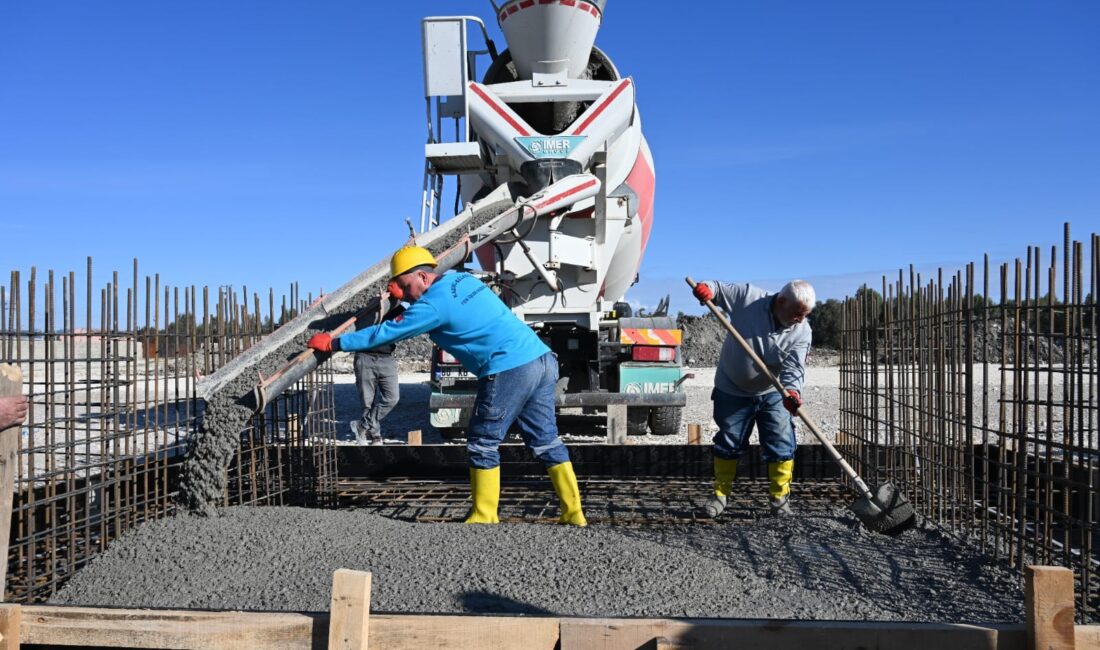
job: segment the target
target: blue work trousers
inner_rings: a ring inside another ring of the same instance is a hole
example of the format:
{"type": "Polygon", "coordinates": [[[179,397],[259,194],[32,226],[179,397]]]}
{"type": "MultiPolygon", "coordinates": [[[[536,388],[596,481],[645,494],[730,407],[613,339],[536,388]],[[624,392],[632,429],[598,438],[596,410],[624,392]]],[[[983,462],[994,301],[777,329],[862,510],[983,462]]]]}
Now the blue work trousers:
{"type": "Polygon", "coordinates": [[[719,429],[713,439],[713,452],[715,456],[728,460],[738,459],[748,447],[750,435],[755,422],[758,429],[763,461],[771,463],[793,459],[797,447],[793,416],[782,406],[782,395],[776,391],[756,396],[746,397],[736,396],[714,389],[712,395],[715,421],[719,429]]]}
{"type": "Polygon", "coordinates": [[[478,391],[467,434],[468,462],[473,468],[490,469],[500,465],[499,447],[513,422],[517,424],[524,441],[535,457],[550,467],[570,460],[567,448],[558,434],[555,407],[555,389],[559,374],[556,356],[549,352],[519,367],[478,379],[478,391]]]}
{"type": "Polygon", "coordinates": [[[355,354],[354,367],[357,390],[363,410],[359,421],[363,431],[372,437],[381,436],[381,421],[397,405],[399,398],[399,378],[396,360],[392,354],[377,354],[369,352],[360,352],[355,354]]]}

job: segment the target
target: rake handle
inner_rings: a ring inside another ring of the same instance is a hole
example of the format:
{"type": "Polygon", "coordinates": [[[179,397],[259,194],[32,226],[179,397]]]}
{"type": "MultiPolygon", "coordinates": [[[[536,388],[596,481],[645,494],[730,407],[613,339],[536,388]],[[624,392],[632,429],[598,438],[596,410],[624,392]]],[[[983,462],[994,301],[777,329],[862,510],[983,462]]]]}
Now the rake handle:
{"type": "MultiPolygon", "coordinates": [[[[766,376],[781,395],[787,395],[788,391],[768,368],[764,362],[721,311],[711,300],[707,300],[705,304],[728,332],[733,337],[752,360],[759,371],[766,376]]],[[[853,481],[864,496],[869,498],[873,496],[868,486],[828,440],[824,436],[810,416],[800,407],[796,410],[798,415],[833,458],[841,467],[845,474],[853,481]]],[[[689,276],[685,278],[688,285],[694,290],[698,284],[689,276]]]]}

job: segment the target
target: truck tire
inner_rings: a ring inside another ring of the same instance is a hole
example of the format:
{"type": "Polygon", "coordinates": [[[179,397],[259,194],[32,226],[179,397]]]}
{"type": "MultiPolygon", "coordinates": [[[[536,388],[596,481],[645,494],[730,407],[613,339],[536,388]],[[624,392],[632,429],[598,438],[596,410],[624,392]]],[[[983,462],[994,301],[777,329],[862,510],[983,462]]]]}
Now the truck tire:
{"type": "Polygon", "coordinates": [[[674,435],[679,433],[682,417],[682,407],[674,406],[666,406],[664,407],[654,407],[650,410],[649,425],[653,435],[662,436],[674,435]]]}
{"type": "Polygon", "coordinates": [[[648,421],[650,416],[649,407],[627,407],[627,435],[645,435],[647,432],[648,421]]]}

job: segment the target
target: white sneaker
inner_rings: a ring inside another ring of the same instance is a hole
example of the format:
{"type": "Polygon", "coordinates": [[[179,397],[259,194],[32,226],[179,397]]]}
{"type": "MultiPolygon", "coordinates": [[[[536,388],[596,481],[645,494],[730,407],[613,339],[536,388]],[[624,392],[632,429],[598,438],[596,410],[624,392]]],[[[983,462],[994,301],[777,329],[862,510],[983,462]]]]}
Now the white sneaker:
{"type": "Polygon", "coordinates": [[[361,424],[357,419],[350,422],[350,428],[354,435],[358,444],[363,445],[372,444],[371,438],[363,428],[361,424]]]}

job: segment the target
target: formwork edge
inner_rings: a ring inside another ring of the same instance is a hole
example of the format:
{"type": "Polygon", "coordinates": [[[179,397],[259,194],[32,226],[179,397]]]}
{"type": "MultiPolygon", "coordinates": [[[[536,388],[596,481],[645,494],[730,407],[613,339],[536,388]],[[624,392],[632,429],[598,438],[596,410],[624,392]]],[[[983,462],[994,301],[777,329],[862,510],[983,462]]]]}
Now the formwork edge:
{"type": "MultiPolygon", "coordinates": [[[[406,614],[371,614],[370,641],[372,647],[401,650],[428,647],[524,649],[529,650],[573,649],[614,650],[652,646],[658,637],[699,650],[728,647],[734,638],[740,647],[766,647],[770,650],[845,649],[856,647],[925,650],[933,643],[938,650],[985,648],[997,650],[1023,650],[1026,646],[1026,627],[1021,624],[978,625],[931,623],[662,618],[648,619],[406,614]]],[[[326,647],[329,619],[328,613],[120,609],[41,605],[23,606],[20,643],[30,646],[145,648],[199,648],[217,650],[326,647]]],[[[1076,648],[1100,648],[1100,625],[1076,625],[1076,648]]]]}

